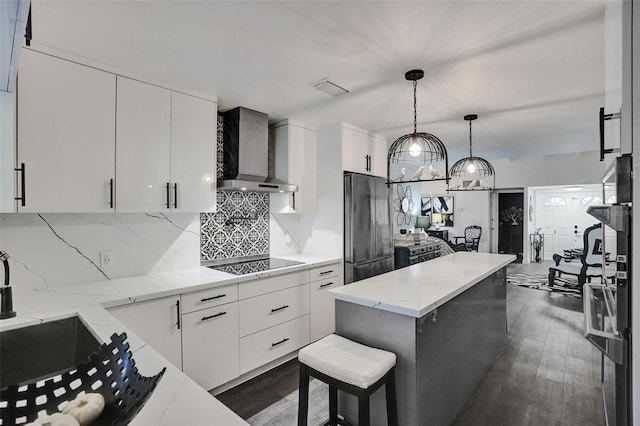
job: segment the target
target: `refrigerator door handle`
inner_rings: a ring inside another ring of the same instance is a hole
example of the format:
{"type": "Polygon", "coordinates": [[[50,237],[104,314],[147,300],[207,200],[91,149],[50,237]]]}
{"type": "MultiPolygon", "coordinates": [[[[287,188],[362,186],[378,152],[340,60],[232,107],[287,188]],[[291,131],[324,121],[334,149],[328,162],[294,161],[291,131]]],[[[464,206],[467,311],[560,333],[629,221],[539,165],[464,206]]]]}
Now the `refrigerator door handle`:
{"type": "MultiPolygon", "coordinates": [[[[588,340],[616,364],[623,365],[625,361],[624,357],[626,341],[620,335],[613,332],[607,332],[599,328],[598,317],[596,307],[596,302],[594,290],[600,290],[604,296],[609,290],[606,285],[586,283],[584,286],[584,297],[583,301],[585,324],[584,336],[588,340]]],[[[610,312],[603,312],[603,315],[608,315],[610,312]]]]}

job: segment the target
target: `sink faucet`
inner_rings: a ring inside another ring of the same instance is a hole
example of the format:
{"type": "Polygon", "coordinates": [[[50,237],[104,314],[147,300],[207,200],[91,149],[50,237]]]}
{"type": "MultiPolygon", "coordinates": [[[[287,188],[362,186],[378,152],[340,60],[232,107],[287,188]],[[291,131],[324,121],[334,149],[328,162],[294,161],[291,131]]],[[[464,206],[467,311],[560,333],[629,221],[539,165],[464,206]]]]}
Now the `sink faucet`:
{"type": "Polygon", "coordinates": [[[0,261],[2,261],[4,266],[4,286],[0,288],[0,320],[15,317],[17,313],[13,310],[12,301],[13,303],[12,294],[12,290],[10,285],[9,264],[8,262],[9,256],[4,250],[0,250],[0,261]]]}

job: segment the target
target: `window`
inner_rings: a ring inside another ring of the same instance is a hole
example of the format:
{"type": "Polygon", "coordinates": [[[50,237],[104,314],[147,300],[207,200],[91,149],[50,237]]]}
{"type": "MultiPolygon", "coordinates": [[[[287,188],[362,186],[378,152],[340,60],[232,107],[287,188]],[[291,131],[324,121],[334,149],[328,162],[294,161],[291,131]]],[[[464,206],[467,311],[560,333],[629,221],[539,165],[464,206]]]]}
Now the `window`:
{"type": "Polygon", "coordinates": [[[581,199],[580,203],[583,205],[587,205],[602,204],[602,198],[598,196],[593,196],[589,195],[591,196],[585,196],[585,197],[581,199]]]}
{"type": "Polygon", "coordinates": [[[565,206],[567,205],[566,201],[562,198],[558,197],[552,197],[544,201],[544,206],[565,206]]]}

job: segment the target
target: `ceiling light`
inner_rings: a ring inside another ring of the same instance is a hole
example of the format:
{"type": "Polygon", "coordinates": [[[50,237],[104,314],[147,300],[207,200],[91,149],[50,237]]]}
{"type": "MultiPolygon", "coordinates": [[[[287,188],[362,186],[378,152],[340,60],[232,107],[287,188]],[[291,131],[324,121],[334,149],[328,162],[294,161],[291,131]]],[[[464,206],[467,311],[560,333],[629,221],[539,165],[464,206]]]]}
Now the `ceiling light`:
{"type": "Polygon", "coordinates": [[[583,186],[575,185],[573,186],[565,186],[561,188],[565,191],[572,192],[580,191],[584,189],[584,187],[583,186]]]}
{"type": "Polygon", "coordinates": [[[457,187],[451,188],[448,190],[466,190],[470,189],[479,190],[491,190],[495,188],[495,171],[490,162],[480,157],[473,156],[472,149],[472,122],[478,118],[477,114],[469,114],[464,116],[464,120],[469,121],[469,156],[457,161],[451,168],[449,174],[453,178],[457,178],[459,183],[457,187]],[[490,180],[493,179],[492,185],[484,180],[490,180]]]}
{"type": "MultiPolygon", "coordinates": [[[[407,134],[400,137],[391,145],[388,152],[387,183],[394,183],[389,178],[390,164],[406,163],[415,165],[418,170],[425,165],[436,162],[445,161],[445,170],[448,170],[448,155],[445,147],[441,140],[432,134],[421,132],[417,132],[417,81],[424,77],[424,71],[415,69],[405,73],[406,80],[413,81],[414,123],[413,133],[407,134]]],[[[421,181],[420,174],[411,173],[407,175],[418,176],[412,181],[421,181]]],[[[443,177],[430,180],[448,180],[448,176],[443,177]]]]}
{"type": "Polygon", "coordinates": [[[309,85],[320,91],[331,96],[336,97],[349,93],[350,92],[337,84],[331,81],[327,78],[320,80],[309,85]]]}

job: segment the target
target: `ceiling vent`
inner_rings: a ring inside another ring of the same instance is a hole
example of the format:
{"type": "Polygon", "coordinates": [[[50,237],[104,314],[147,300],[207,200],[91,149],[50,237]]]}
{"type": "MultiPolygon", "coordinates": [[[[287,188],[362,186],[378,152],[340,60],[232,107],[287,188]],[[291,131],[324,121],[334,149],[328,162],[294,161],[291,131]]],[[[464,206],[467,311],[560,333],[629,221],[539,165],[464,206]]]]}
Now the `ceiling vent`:
{"type": "Polygon", "coordinates": [[[349,93],[349,91],[341,87],[337,84],[333,82],[329,81],[328,77],[321,80],[310,84],[313,87],[319,91],[334,97],[337,97],[349,93]]]}

